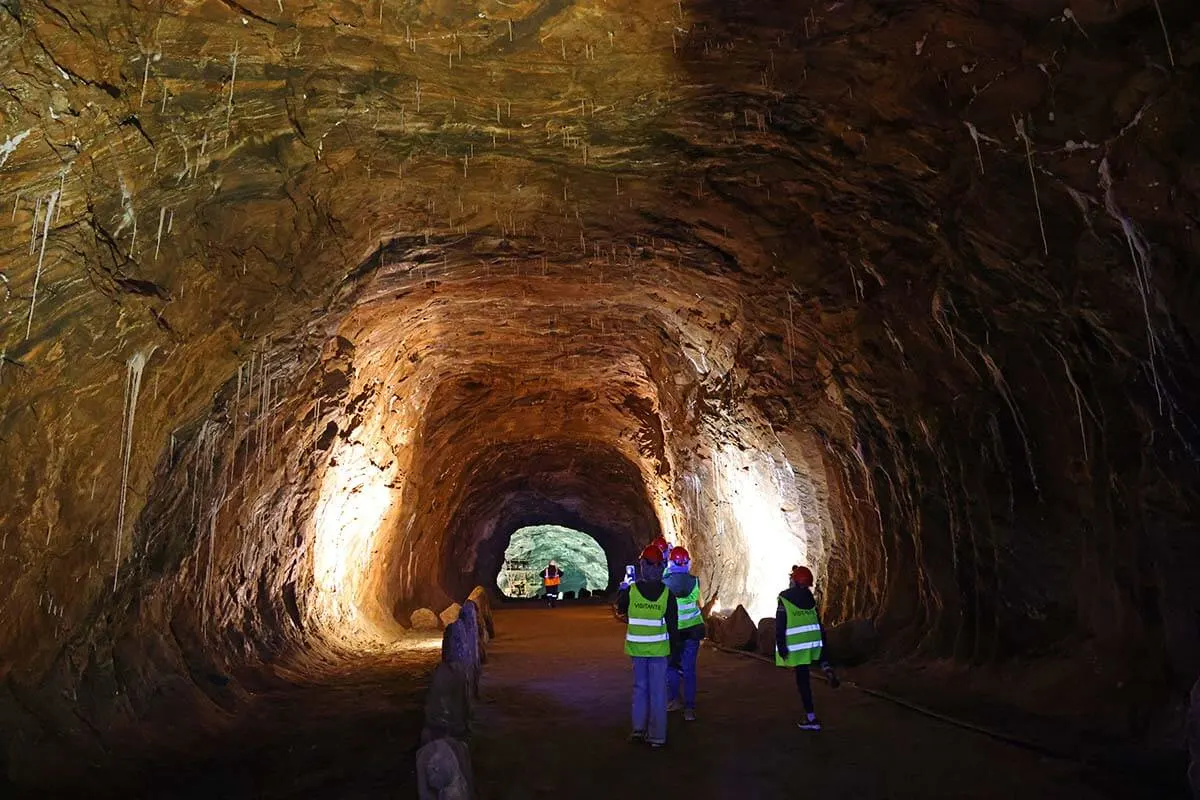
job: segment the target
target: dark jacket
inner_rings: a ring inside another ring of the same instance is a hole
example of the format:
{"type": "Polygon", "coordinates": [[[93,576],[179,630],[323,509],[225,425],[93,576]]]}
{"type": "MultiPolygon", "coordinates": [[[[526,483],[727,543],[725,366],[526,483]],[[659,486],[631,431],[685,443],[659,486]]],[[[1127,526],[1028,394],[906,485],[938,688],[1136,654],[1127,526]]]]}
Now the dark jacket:
{"type": "MultiPolygon", "coordinates": [[[[698,578],[684,572],[673,572],[664,576],[664,582],[676,599],[688,596],[698,583],[698,578]]],[[[702,624],[679,631],[681,640],[689,641],[694,639],[701,640],[706,636],[706,627],[702,624]]]]}
{"type": "MultiPolygon", "coordinates": [[[[803,610],[816,609],[816,600],[810,589],[800,586],[793,586],[780,594],[780,596],[803,610]]],[[[786,644],[787,615],[783,602],[779,601],[777,605],[775,624],[776,643],[777,651],[783,648],[786,644]]],[[[820,663],[825,666],[829,661],[828,641],[822,625],[821,632],[822,643],[820,663]]]]}
{"type": "MultiPolygon", "coordinates": [[[[649,601],[658,601],[664,591],[668,592],[668,600],[665,619],[672,651],[677,647],[679,638],[678,623],[678,606],[675,598],[661,580],[639,580],[636,584],[640,593],[649,601]]],[[[629,589],[621,589],[618,595],[617,602],[617,613],[624,618],[628,618],[629,606],[629,589]]]]}

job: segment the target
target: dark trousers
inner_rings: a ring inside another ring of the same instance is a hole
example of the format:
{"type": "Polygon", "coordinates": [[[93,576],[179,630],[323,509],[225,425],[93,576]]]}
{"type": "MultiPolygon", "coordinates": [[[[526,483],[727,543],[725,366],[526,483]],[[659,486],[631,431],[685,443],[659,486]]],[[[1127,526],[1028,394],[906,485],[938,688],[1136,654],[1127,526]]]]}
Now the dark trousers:
{"type": "Polygon", "coordinates": [[[814,704],[811,685],[810,674],[810,670],[808,665],[800,665],[795,667],[795,679],[797,688],[801,696],[802,702],[807,713],[814,713],[814,704]]]}

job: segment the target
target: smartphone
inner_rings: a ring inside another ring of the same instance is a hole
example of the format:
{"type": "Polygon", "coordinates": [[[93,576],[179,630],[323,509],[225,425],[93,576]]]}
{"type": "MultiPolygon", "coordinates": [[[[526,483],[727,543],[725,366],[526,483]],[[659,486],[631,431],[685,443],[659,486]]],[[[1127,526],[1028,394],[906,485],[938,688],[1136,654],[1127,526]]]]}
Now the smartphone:
{"type": "Polygon", "coordinates": [[[636,582],[636,571],[634,565],[627,565],[625,568],[625,584],[631,584],[636,582]]]}

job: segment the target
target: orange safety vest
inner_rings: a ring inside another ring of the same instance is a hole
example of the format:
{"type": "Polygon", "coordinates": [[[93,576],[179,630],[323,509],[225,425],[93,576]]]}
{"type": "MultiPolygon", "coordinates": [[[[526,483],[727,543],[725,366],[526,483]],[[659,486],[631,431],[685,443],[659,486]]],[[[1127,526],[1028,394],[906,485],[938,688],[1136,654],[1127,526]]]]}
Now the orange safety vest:
{"type": "Polygon", "coordinates": [[[561,584],[561,572],[556,572],[555,576],[548,576],[543,578],[544,585],[548,587],[555,587],[561,584]]]}

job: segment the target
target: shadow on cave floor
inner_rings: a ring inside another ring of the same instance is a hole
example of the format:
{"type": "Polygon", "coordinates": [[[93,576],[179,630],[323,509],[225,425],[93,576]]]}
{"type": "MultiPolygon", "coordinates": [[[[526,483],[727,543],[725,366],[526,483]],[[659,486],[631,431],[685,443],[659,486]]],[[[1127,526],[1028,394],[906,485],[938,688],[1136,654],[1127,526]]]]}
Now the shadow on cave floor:
{"type": "Polygon", "coordinates": [[[84,792],[77,789],[54,796],[37,790],[20,798],[71,797],[171,800],[283,800],[289,798],[339,798],[416,797],[415,757],[423,716],[424,696],[430,674],[441,653],[437,648],[393,658],[367,658],[311,684],[286,686],[257,694],[250,706],[239,711],[230,728],[197,745],[193,751],[159,758],[148,764],[133,765],[119,787],[99,779],[84,792]]]}
{"type": "Polygon", "coordinates": [[[497,612],[497,638],[490,647],[472,750],[480,800],[533,800],[537,798],[661,798],[669,785],[672,794],[694,798],[781,798],[802,795],[826,798],[1106,798],[1139,796],[1086,766],[1045,757],[926,717],[846,687],[835,692],[818,682],[815,688],[818,711],[827,729],[815,735],[795,728],[801,706],[790,674],[764,663],[704,648],[701,653],[698,722],[688,724],[673,713],[666,748],[657,751],[627,742],[630,671],[622,649],[623,628],[607,607],[573,606],[556,609],[508,608],[497,612]]]}

